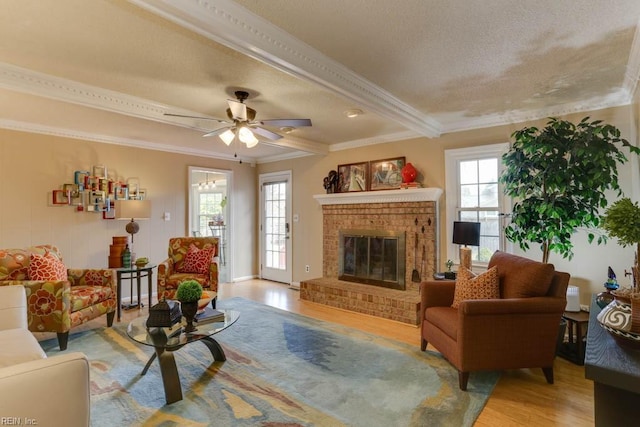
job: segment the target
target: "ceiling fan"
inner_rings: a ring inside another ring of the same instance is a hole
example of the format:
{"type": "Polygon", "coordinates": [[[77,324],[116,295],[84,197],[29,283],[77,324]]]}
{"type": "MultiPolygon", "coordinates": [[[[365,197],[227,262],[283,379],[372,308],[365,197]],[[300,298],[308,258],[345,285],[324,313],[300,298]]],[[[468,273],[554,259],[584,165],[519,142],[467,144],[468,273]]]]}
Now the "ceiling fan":
{"type": "Polygon", "coordinates": [[[259,141],[254,134],[257,134],[269,140],[274,141],[282,138],[282,136],[261,126],[274,126],[288,133],[297,127],[306,126],[312,126],[311,119],[272,119],[255,121],[256,111],[245,104],[244,101],[249,97],[249,93],[245,91],[235,91],[236,100],[227,100],[229,107],[226,111],[227,116],[229,120],[225,120],[168,113],[163,114],[167,116],[195,118],[200,119],[213,120],[229,125],[204,134],[203,137],[215,136],[219,136],[228,147],[236,137],[249,148],[256,146],[259,141]]]}

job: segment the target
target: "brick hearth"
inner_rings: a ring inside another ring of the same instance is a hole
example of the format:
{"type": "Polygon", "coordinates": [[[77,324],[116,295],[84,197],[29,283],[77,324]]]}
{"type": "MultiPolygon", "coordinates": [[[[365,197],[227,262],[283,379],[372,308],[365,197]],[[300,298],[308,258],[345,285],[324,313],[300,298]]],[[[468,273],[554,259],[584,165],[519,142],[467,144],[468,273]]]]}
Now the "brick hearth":
{"type": "Polygon", "coordinates": [[[417,267],[421,274],[422,278],[431,277],[436,270],[438,253],[437,219],[438,215],[437,202],[441,194],[441,189],[429,188],[425,189],[395,190],[359,193],[348,193],[313,196],[322,204],[323,214],[323,278],[302,281],[300,285],[300,295],[302,299],[411,324],[418,325],[419,283],[412,282],[411,278],[415,260],[414,255],[415,234],[417,229],[418,235],[417,267]],[[338,251],[339,231],[347,229],[402,231],[406,232],[406,255],[405,276],[406,290],[402,291],[338,280],[338,251]],[[421,268],[423,244],[426,250],[424,268],[421,268]],[[417,228],[415,222],[416,218],[418,222],[417,228]]]}
{"type": "Polygon", "coordinates": [[[301,299],[323,304],[334,307],[398,321],[414,325],[418,324],[419,295],[414,291],[402,291],[327,278],[305,280],[301,283],[300,292],[301,299]]]}

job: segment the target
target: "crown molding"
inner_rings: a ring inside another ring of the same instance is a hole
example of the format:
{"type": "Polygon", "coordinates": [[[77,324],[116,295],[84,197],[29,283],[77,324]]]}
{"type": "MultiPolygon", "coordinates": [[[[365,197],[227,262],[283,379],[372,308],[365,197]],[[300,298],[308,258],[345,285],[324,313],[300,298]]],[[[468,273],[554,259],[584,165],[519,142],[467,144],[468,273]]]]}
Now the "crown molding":
{"type": "Polygon", "coordinates": [[[440,125],[437,121],[398,99],[388,92],[350,70],[346,67],[292,36],[268,21],[252,13],[245,8],[230,0],[128,0],[133,4],[169,20],[212,40],[271,66],[290,75],[315,83],[358,104],[371,111],[395,121],[424,136],[435,137],[440,136],[440,125]]]}
{"type": "Polygon", "coordinates": [[[637,89],[637,84],[640,77],[640,21],[636,26],[633,42],[632,43],[624,79],[623,87],[626,91],[628,96],[628,102],[631,103],[637,89]]]}
{"type": "Polygon", "coordinates": [[[329,148],[327,145],[307,140],[303,138],[297,137],[290,135],[284,135],[282,139],[277,140],[277,142],[266,141],[262,141],[259,143],[281,148],[289,148],[305,152],[303,153],[325,155],[329,153],[329,148]]]}
{"type": "Polygon", "coordinates": [[[291,152],[287,153],[278,155],[269,156],[261,158],[257,161],[257,164],[264,164],[276,162],[286,160],[291,160],[299,158],[312,156],[315,155],[311,153],[297,152],[291,152]]]}
{"type": "Polygon", "coordinates": [[[172,145],[168,145],[135,139],[122,138],[63,128],[40,125],[31,123],[4,119],[0,119],[0,128],[17,131],[41,134],[59,137],[75,139],[136,148],[180,154],[188,155],[232,161],[240,161],[248,163],[255,163],[256,159],[249,157],[236,157],[229,155],[212,152],[207,150],[203,150],[184,148],[172,145]]]}
{"type": "Polygon", "coordinates": [[[551,117],[557,117],[577,113],[586,112],[629,105],[630,99],[626,89],[622,88],[615,93],[603,98],[564,104],[541,109],[521,111],[511,111],[506,113],[482,116],[474,118],[466,118],[447,122],[443,120],[443,133],[451,133],[483,128],[533,121],[551,117]]]}
{"type": "MultiPolygon", "coordinates": [[[[11,64],[0,62],[0,86],[9,90],[21,92],[116,113],[194,130],[205,133],[212,129],[197,126],[197,120],[187,120],[163,115],[167,110],[179,114],[206,117],[199,113],[159,103],[142,98],[65,79],[15,66],[11,64]]],[[[263,143],[315,154],[326,154],[328,150],[325,144],[294,137],[284,137],[281,143],[263,143]]]]}
{"type": "Polygon", "coordinates": [[[394,142],[420,137],[422,136],[413,131],[404,131],[391,134],[383,135],[379,135],[374,137],[348,141],[342,143],[332,144],[329,148],[329,152],[339,151],[387,143],[394,142]]]}
{"type": "Polygon", "coordinates": [[[157,103],[122,93],[100,88],[15,66],[11,64],[0,62],[0,86],[10,90],[91,107],[135,117],[148,119],[171,124],[176,124],[163,115],[169,106],[157,103]]]}

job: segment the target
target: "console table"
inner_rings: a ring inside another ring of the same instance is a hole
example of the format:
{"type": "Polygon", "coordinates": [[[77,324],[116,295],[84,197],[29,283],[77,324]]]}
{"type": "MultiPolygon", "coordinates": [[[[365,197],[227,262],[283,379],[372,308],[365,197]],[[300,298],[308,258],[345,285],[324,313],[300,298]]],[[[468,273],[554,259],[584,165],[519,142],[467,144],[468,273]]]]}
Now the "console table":
{"type": "Polygon", "coordinates": [[[594,381],[594,417],[596,426],[617,426],[636,425],[638,418],[638,408],[640,408],[640,350],[630,349],[620,346],[606,330],[601,327],[596,318],[601,309],[595,302],[595,296],[591,303],[585,360],[585,377],[594,381]]]}

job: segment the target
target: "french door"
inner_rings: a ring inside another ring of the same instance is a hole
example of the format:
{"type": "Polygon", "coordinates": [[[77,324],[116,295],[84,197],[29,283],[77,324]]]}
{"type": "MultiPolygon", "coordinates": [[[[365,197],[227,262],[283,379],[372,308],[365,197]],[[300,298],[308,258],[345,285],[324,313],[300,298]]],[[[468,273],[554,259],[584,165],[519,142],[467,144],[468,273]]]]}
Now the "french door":
{"type": "Polygon", "coordinates": [[[260,193],[261,205],[260,228],[260,267],[260,278],[290,284],[292,280],[291,227],[291,171],[285,171],[260,175],[260,193]]]}

